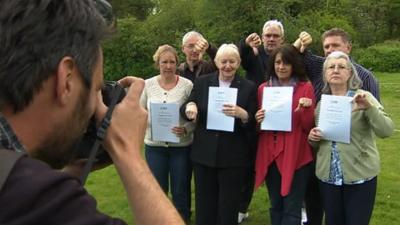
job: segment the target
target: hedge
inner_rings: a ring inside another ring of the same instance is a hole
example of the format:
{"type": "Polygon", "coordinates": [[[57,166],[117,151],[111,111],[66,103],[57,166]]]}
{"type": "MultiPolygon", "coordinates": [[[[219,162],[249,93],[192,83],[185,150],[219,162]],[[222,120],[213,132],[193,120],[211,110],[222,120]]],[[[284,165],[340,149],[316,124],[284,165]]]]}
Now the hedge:
{"type": "Polygon", "coordinates": [[[389,72],[400,72],[400,40],[392,40],[390,41],[386,41],[383,43],[371,46],[365,49],[354,49],[352,53],[353,57],[355,58],[356,62],[362,65],[366,68],[370,69],[374,71],[389,72]]]}

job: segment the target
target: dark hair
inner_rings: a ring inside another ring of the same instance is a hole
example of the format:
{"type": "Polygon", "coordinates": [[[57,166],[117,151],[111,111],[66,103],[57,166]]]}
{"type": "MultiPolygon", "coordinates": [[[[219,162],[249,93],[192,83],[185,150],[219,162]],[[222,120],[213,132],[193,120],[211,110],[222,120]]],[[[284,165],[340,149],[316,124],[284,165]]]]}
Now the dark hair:
{"type": "Polygon", "coordinates": [[[333,28],[331,29],[326,31],[322,34],[321,38],[322,42],[328,37],[337,36],[341,37],[344,43],[348,43],[351,44],[351,38],[349,34],[342,29],[340,28],[333,28]]]}
{"type": "Polygon", "coordinates": [[[27,0],[23,1],[3,0],[0,9],[0,110],[7,104],[12,105],[15,112],[21,111],[32,101],[33,97],[42,87],[44,81],[54,74],[61,59],[67,55],[73,58],[86,87],[90,88],[93,71],[98,59],[101,41],[108,35],[107,25],[95,6],[93,0],[27,0]]]}
{"type": "Polygon", "coordinates": [[[269,58],[267,70],[266,72],[267,80],[272,76],[277,78],[277,76],[275,72],[275,59],[278,53],[281,53],[281,56],[284,63],[292,65],[292,76],[297,78],[300,81],[306,81],[309,79],[308,78],[305,71],[305,67],[303,61],[303,59],[298,50],[292,45],[288,44],[284,44],[278,48],[273,51],[269,58]]]}

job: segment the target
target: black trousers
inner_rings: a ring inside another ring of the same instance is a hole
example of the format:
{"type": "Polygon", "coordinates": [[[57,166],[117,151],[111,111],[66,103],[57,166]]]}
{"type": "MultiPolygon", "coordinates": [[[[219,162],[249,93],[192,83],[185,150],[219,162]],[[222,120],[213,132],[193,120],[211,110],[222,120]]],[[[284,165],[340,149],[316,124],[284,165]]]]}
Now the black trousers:
{"type": "Polygon", "coordinates": [[[271,225],[297,225],[301,224],[301,210],[305,195],[307,183],[311,173],[311,166],[312,165],[308,164],[302,167],[295,171],[290,191],[287,196],[282,196],[280,192],[281,190],[281,175],[277,167],[275,162],[269,166],[268,173],[266,179],[266,183],[271,204],[270,213],[271,221],[271,225]]]}
{"type": "Polygon", "coordinates": [[[258,135],[257,133],[254,133],[250,134],[250,142],[249,140],[251,152],[251,163],[252,164],[247,167],[247,172],[245,178],[245,180],[241,189],[241,197],[239,211],[243,213],[247,212],[253,196],[255,183],[255,166],[256,156],[258,144],[258,135]]]}
{"type": "Polygon", "coordinates": [[[255,181],[255,174],[254,165],[250,165],[252,166],[247,167],[247,172],[245,178],[245,180],[241,189],[241,198],[240,202],[239,211],[240,212],[244,213],[248,211],[248,208],[251,202],[253,196],[255,181]]]}
{"type": "Polygon", "coordinates": [[[243,184],[246,173],[246,167],[222,168],[214,168],[202,165],[197,163],[193,163],[195,185],[196,225],[232,225],[237,224],[238,213],[239,209],[240,195],[241,188],[243,184]]]}
{"type": "MultiPolygon", "coordinates": [[[[192,214],[192,206],[191,208],[192,202],[192,181],[193,167],[192,162],[190,159],[188,163],[187,173],[188,177],[187,178],[189,182],[187,184],[187,207],[189,210],[189,219],[188,217],[189,221],[192,214]]],[[[188,154],[190,158],[191,152],[191,146],[189,146],[189,152],[188,154]]],[[[186,222],[188,222],[187,220],[186,222]]]]}
{"type": "Polygon", "coordinates": [[[368,225],[371,217],[374,205],[377,186],[377,177],[361,184],[336,186],[319,181],[320,190],[322,196],[326,219],[325,218],[326,225],[368,225]]]}
{"type": "Polygon", "coordinates": [[[315,163],[314,161],[311,165],[312,169],[312,173],[309,180],[307,187],[305,199],[305,205],[307,216],[307,222],[303,224],[305,225],[322,225],[323,221],[323,213],[324,215],[322,201],[318,183],[319,181],[315,174],[315,163]]]}

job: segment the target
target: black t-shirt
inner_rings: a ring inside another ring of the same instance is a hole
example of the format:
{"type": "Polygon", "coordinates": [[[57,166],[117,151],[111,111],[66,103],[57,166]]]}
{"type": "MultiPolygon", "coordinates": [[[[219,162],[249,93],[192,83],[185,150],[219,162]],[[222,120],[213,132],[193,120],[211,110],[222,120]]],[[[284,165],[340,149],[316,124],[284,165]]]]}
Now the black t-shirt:
{"type": "Polygon", "coordinates": [[[114,219],[100,212],[96,208],[96,202],[79,183],[79,180],[65,173],[51,169],[48,165],[38,160],[32,159],[27,157],[23,157],[16,163],[0,193],[0,224],[15,225],[43,225],[48,224],[67,225],[93,225],[106,224],[108,225],[127,224],[119,219],[114,219]]]}

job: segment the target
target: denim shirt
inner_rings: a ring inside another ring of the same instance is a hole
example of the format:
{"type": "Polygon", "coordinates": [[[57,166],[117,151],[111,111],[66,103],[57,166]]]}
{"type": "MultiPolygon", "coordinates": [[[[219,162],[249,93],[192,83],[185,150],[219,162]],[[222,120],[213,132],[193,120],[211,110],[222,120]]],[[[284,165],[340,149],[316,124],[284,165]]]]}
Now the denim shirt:
{"type": "Polygon", "coordinates": [[[21,152],[22,153],[26,152],[24,147],[17,137],[9,124],[2,114],[0,112],[0,147],[7,149],[11,149],[17,152],[21,152]]]}

